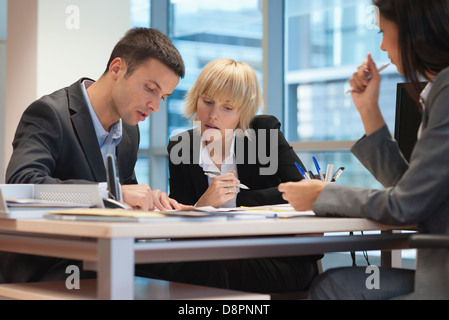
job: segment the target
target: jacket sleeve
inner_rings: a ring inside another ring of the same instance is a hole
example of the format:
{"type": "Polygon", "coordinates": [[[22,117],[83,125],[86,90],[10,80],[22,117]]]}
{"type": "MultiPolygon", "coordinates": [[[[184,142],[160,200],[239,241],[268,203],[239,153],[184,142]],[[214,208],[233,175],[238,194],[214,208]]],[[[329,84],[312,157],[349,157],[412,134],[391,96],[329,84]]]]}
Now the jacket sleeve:
{"type": "Polygon", "coordinates": [[[408,168],[408,163],[400,151],[396,141],[394,140],[389,132],[388,128],[385,124],[385,126],[373,134],[369,137],[365,136],[352,147],[351,151],[354,155],[384,187],[395,186],[408,168]],[[373,149],[373,145],[376,145],[375,149],[373,149]],[[372,151],[376,149],[376,153],[372,151]]]}
{"type": "Polygon", "coordinates": [[[123,123],[123,133],[122,140],[119,144],[116,149],[117,159],[119,168],[119,172],[121,184],[127,185],[134,184],[138,184],[137,178],[134,169],[136,164],[140,141],[140,133],[138,125],[134,126],[129,126],[123,123]]]}
{"type": "Polygon", "coordinates": [[[445,223],[441,223],[440,219],[447,215],[449,194],[449,171],[447,167],[449,160],[449,120],[447,104],[449,100],[449,80],[437,85],[436,81],[429,96],[423,119],[423,127],[422,136],[417,142],[411,156],[409,167],[398,156],[397,146],[386,142],[391,138],[385,127],[374,134],[364,139],[361,143],[366,144],[363,149],[369,151],[368,155],[374,158],[368,162],[370,170],[388,187],[378,190],[360,189],[329,184],[323,191],[312,208],[318,215],[359,216],[373,219],[386,224],[408,224],[425,223],[429,225],[430,220],[435,220],[432,224],[433,230],[445,228],[445,223]]]}
{"type": "Polygon", "coordinates": [[[6,172],[6,183],[24,184],[26,183],[35,184],[44,183],[48,184],[69,183],[73,183],[82,184],[91,182],[84,180],[71,180],[61,181],[60,179],[52,178],[52,174],[55,169],[56,164],[56,160],[59,156],[59,151],[63,142],[63,134],[61,122],[58,114],[52,107],[41,101],[36,101],[27,108],[22,117],[18,126],[13,143],[13,153],[6,172]]]}

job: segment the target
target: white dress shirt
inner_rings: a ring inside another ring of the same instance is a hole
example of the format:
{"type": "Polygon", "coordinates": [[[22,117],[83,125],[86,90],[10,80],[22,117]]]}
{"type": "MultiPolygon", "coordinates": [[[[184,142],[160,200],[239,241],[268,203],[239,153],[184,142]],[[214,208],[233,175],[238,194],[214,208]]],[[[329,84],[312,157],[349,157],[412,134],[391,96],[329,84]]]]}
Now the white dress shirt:
{"type": "MultiPolygon", "coordinates": [[[[235,153],[235,134],[234,134],[230,148],[229,155],[225,159],[222,164],[220,169],[217,167],[211,158],[205,141],[202,141],[200,148],[199,164],[202,168],[204,172],[210,172],[218,175],[222,175],[230,172],[235,170],[235,176],[238,180],[238,174],[235,153]]],[[[236,207],[236,197],[240,190],[237,186],[237,190],[234,198],[231,199],[222,205],[221,207],[226,208],[232,208],[236,207]]],[[[212,182],[212,178],[208,177],[209,186],[212,182]]]]}
{"type": "MultiPolygon", "coordinates": [[[[420,95],[419,101],[424,111],[426,104],[427,99],[432,87],[433,83],[431,82],[429,82],[423,90],[420,95]]],[[[422,122],[421,122],[417,135],[418,140],[419,140],[422,134],[422,122]]]]}

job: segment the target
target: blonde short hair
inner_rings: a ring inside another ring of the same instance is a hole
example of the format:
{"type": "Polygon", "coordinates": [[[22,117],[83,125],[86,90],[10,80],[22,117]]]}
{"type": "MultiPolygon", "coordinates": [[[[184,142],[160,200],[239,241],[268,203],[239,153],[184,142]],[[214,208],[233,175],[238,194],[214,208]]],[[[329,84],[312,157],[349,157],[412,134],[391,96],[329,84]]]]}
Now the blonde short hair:
{"type": "Polygon", "coordinates": [[[203,95],[210,97],[212,99],[222,101],[230,101],[230,104],[238,109],[240,115],[240,119],[237,128],[244,130],[248,129],[253,118],[263,102],[257,77],[253,69],[247,64],[243,62],[237,62],[231,59],[217,59],[210,62],[204,67],[193,86],[188,92],[186,96],[186,104],[185,115],[195,121],[197,114],[197,103],[199,98],[203,95]]]}

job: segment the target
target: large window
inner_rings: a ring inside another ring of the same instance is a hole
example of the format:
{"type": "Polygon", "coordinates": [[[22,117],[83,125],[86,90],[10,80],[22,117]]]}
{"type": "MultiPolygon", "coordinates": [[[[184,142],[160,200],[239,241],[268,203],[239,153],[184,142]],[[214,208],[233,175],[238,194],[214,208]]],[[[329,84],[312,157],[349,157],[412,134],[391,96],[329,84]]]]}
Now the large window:
{"type": "MultiPolygon", "coordinates": [[[[360,117],[353,104],[351,95],[345,95],[349,78],[370,52],[379,65],[388,61],[387,53],[380,51],[381,37],[375,23],[375,11],[370,0],[318,0],[314,1],[302,0],[285,0],[285,87],[286,95],[285,114],[286,134],[289,141],[294,142],[297,149],[303,149],[299,153],[305,164],[313,168],[311,158],[313,154],[319,158],[322,167],[329,163],[347,168],[339,183],[364,187],[376,187],[380,186],[350,153],[348,149],[364,132],[360,117]]],[[[392,131],[394,128],[396,83],[401,80],[394,66],[390,66],[383,73],[380,103],[385,119],[392,131]]]]}
{"type": "Polygon", "coordinates": [[[184,102],[184,97],[187,91],[193,84],[204,66],[209,62],[218,58],[231,58],[237,61],[244,61],[255,69],[262,86],[263,77],[262,70],[263,53],[262,48],[263,26],[262,13],[259,0],[233,0],[221,1],[199,0],[172,1],[171,37],[186,62],[186,76],[180,83],[170,101],[168,107],[169,116],[168,121],[168,136],[180,129],[189,127],[189,121],[183,116],[184,102]]]}
{"type": "MultiPolygon", "coordinates": [[[[186,77],[180,83],[173,95],[159,112],[141,125],[141,147],[136,172],[140,183],[149,183],[152,187],[167,189],[167,157],[165,150],[169,136],[190,127],[188,120],[183,117],[184,97],[205,64],[216,58],[227,57],[247,62],[254,67],[264,88],[268,112],[275,115],[281,120],[284,133],[306,166],[313,170],[312,156],[316,156],[323,168],[329,163],[347,168],[337,183],[344,185],[373,188],[382,188],[349,151],[354,142],[363,135],[363,127],[350,95],[344,95],[348,79],[370,51],[378,65],[388,61],[388,56],[379,49],[381,37],[374,23],[374,11],[370,0],[193,0],[131,0],[133,26],[151,26],[160,28],[170,36],[181,53],[186,63],[186,77]]],[[[393,65],[383,71],[380,106],[391,131],[394,127],[396,83],[403,81],[393,65]]]]}
{"type": "MultiPolygon", "coordinates": [[[[249,63],[256,71],[266,95],[275,93],[278,98],[267,101],[269,111],[280,118],[284,133],[307,167],[313,169],[312,156],[316,156],[323,167],[328,163],[347,168],[338,183],[356,186],[377,188],[381,187],[349,151],[352,144],[363,135],[363,127],[350,95],[344,94],[349,78],[370,51],[378,65],[388,61],[387,54],[380,50],[381,37],[375,24],[375,12],[370,0],[229,0],[131,0],[132,26],[163,26],[162,30],[170,36],[184,58],[186,65],[186,75],[161,111],[140,125],[142,136],[137,171],[139,182],[166,189],[167,173],[165,147],[171,135],[190,127],[190,123],[183,115],[185,93],[192,85],[205,64],[216,58],[227,57],[249,63]],[[284,39],[284,45],[273,45],[266,42],[269,37],[284,39]],[[283,70],[283,75],[279,79],[269,71],[283,70]],[[285,13],[272,15],[273,8],[285,13]],[[264,12],[263,6],[268,4],[270,12],[264,12]],[[273,33],[271,27],[284,26],[273,33]],[[272,83],[284,85],[277,87],[274,91],[272,83]]],[[[394,129],[396,83],[402,81],[393,65],[382,72],[383,77],[380,104],[390,130],[394,129]]]]}
{"type": "Polygon", "coordinates": [[[152,116],[153,121],[147,120],[140,124],[141,138],[139,157],[136,172],[139,183],[146,183],[161,189],[167,188],[166,182],[168,174],[163,162],[167,162],[164,148],[167,144],[170,136],[192,127],[188,119],[184,117],[184,98],[187,91],[193,84],[204,66],[209,62],[215,59],[224,57],[246,62],[254,68],[256,72],[262,88],[263,75],[262,71],[263,53],[262,49],[263,23],[261,1],[257,0],[230,0],[226,1],[216,0],[153,0],[153,10],[161,10],[163,1],[168,12],[152,12],[151,17],[159,21],[149,21],[150,6],[151,0],[132,0],[131,5],[132,22],[133,26],[154,26],[158,28],[165,26],[165,31],[171,38],[183,57],[186,67],[186,76],[181,81],[167,102],[158,113],[167,112],[164,118],[160,114],[152,116]],[[153,123],[156,117],[166,123],[153,123]],[[156,174],[154,167],[158,166],[156,174]]]}
{"type": "MultiPolygon", "coordinates": [[[[148,119],[145,121],[140,123],[139,126],[141,135],[140,146],[140,151],[138,157],[138,161],[135,170],[137,178],[139,183],[150,185],[150,162],[149,158],[150,140],[150,122],[148,119]]],[[[152,24],[150,20],[151,14],[151,1],[147,0],[130,0],[131,9],[130,7],[131,21],[131,27],[148,27],[152,24]]]]}

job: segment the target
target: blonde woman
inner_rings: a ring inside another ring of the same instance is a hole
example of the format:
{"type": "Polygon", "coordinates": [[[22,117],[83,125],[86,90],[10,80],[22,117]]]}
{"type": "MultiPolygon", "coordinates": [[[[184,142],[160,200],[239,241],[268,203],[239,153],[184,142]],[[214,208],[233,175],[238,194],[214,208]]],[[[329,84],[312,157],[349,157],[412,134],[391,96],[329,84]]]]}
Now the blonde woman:
{"type": "MultiPolygon", "coordinates": [[[[251,67],[245,63],[227,59],[219,59],[211,62],[203,69],[195,83],[187,95],[186,104],[186,115],[194,121],[198,127],[171,138],[168,148],[170,159],[170,197],[186,205],[224,207],[249,206],[285,203],[277,189],[281,182],[302,180],[294,162],[303,165],[280,131],[280,122],[273,116],[254,116],[262,103],[257,76],[251,67]],[[244,190],[241,184],[249,188],[244,190]]],[[[188,263],[163,265],[159,271],[163,278],[248,291],[270,293],[302,290],[307,287],[315,275],[316,260],[321,257],[295,257],[188,263]]]]}
{"type": "Polygon", "coordinates": [[[262,103],[257,75],[249,65],[229,59],[219,59],[211,62],[203,69],[195,83],[187,95],[186,104],[186,114],[198,127],[170,139],[168,150],[170,157],[170,196],[181,203],[190,205],[222,207],[249,206],[285,203],[277,187],[281,182],[300,181],[302,177],[295,166],[295,162],[302,163],[284,137],[280,129],[280,123],[275,117],[267,115],[255,116],[262,103]],[[242,184],[250,189],[241,189],[242,184]],[[185,147],[190,142],[190,148],[185,147]]]}

